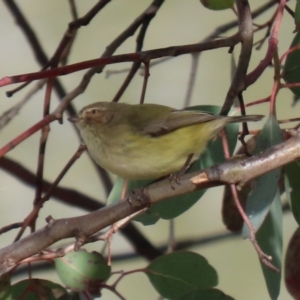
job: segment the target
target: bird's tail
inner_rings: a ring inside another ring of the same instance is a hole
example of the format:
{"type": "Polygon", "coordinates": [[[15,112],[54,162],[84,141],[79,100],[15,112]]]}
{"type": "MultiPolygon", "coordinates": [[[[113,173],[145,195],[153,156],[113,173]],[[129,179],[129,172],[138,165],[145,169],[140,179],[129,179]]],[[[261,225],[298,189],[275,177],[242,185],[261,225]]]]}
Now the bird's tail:
{"type": "Polygon", "coordinates": [[[228,117],[228,123],[247,122],[250,121],[258,121],[260,120],[265,116],[261,115],[245,115],[243,116],[232,116],[228,117]]]}

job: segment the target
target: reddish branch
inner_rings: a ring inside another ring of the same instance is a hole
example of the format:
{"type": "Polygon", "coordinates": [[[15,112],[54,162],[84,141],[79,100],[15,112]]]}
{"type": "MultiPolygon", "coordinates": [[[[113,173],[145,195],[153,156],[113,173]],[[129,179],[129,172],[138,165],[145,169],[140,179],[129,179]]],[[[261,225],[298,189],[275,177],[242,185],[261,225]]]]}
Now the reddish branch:
{"type": "Polygon", "coordinates": [[[232,36],[233,37],[201,43],[163,48],[136,53],[132,53],[100,58],[74,64],[49,70],[13,76],[9,77],[5,77],[0,80],[0,87],[11,84],[16,83],[47,78],[66,75],[75,72],[97,66],[103,66],[113,64],[128,62],[140,62],[144,63],[159,58],[167,56],[177,56],[191,53],[204,51],[226,47],[232,47],[241,41],[238,33],[232,36]]]}
{"type": "Polygon", "coordinates": [[[56,116],[49,114],[40,121],[38,122],[27,130],[15,138],[3,147],[0,150],[0,158],[19,144],[26,139],[39,130],[53,121],[56,120],[56,116]]]}

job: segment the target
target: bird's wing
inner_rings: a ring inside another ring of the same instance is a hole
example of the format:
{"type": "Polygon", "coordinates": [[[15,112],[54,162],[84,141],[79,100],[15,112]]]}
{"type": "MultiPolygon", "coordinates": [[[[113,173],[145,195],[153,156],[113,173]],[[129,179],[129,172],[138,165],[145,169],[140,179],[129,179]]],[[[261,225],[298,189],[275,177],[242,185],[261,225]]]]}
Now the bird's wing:
{"type": "Polygon", "coordinates": [[[157,116],[148,122],[144,124],[142,128],[142,132],[149,135],[154,136],[159,136],[171,132],[175,130],[186,126],[198,124],[203,123],[219,118],[219,116],[199,111],[179,110],[175,110],[165,115],[157,116]]]}

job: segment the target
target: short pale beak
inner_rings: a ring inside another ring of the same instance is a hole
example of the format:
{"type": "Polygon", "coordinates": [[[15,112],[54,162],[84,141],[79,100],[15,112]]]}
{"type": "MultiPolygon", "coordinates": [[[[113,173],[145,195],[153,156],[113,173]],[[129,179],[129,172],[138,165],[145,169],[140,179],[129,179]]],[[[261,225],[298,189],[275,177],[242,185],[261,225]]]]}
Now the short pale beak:
{"type": "Polygon", "coordinates": [[[69,117],[68,120],[69,121],[73,123],[75,123],[79,121],[79,117],[77,116],[71,116],[73,117],[69,117]]]}

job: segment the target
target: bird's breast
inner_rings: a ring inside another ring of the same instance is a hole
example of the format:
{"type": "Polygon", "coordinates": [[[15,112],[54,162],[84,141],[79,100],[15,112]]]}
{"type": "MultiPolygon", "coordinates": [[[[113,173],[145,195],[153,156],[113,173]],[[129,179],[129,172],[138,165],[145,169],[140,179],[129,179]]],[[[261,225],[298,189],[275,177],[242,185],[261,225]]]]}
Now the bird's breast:
{"type": "MultiPolygon", "coordinates": [[[[177,130],[157,137],[153,137],[149,135],[133,133],[113,135],[102,137],[96,136],[91,141],[91,136],[82,135],[83,139],[87,146],[89,152],[94,160],[105,169],[123,178],[136,180],[158,178],[177,171],[183,167],[189,155],[193,153],[197,155],[201,153],[204,149],[208,140],[208,135],[197,134],[197,131],[189,126],[177,130]]],[[[196,125],[200,129],[200,125],[196,125]]]]}

